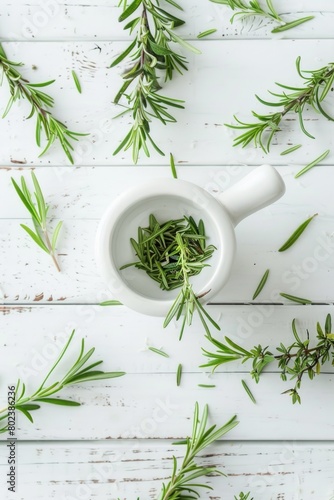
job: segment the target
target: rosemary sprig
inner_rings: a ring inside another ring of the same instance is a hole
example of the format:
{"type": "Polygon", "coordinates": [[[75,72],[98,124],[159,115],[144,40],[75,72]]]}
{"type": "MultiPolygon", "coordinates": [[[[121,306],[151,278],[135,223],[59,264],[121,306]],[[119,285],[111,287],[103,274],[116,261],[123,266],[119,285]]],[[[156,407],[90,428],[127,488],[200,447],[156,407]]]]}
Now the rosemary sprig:
{"type": "Polygon", "coordinates": [[[276,132],[280,131],[280,124],[284,117],[289,113],[297,113],[300,127],[303,133],[310,138],[315,138],[306,129],[304,125],[303,114],[306,107],[310,107],[328,119],[332,121],[334,120],[323,107],[323,103],[333,85],[334,79],[334,63],[329,63],[328,65],[316,70],[302,71],[300,67],[301,58],[299,56],[296,61],[296,66],[299,76],[305,80],[304,85],[300,87],[294,87],[284,84],[276,83],[277,86],[283,89],[281,93],[268,92],[273,96],[278,99],[272,102],[264,100],[256,95],[256,98],[263,104],[270,107],[282,107],[280,111],[269,114],[260,114],[252,111],[253,116],[257,119],[254,123],[247,123],[240,120],[234,115],[237,125],[224,124],[228,127],[239,130],[244,130],[243,133],[234,139],[234,146],[242,145],[244,147],[251,143],[256,147],[260,146],[265,153],[268,153],[274,136],[276,132]]]}
{"type": "Polygon", "coordinates": [[[234,500],[254,500],[254,498],[250,498],[251,493],[250,492],[246,493],[248,494],[241,492],[237,498],[235,495],[234,500]]]}
{"type": "Polygon", "coordinates": [[[235,427],[238,423],[235,415],[223,426],[217,429],[215,425],[208,427],[208,405],[205,406],[201,417],[199,414],[199,406],[196,401],[193,420],[192,435],[184,440],[173,444],[179,444],[186,445],[186,453],[178,470],[177,458],[173,455],[173,469],[170,481],[166,484],[162,484],[162,490],[158,500],[194,499],[201,497],[197,489],[204,488],[212,490],[212,487],[197,482],[198,478],[214,473],[223,474],[214,467],[210,467],[199,465],[194,461],[198,454],[235,427]]]}
{"type": "Polygon", "coordinates": [[[34,201],[23,176],[21,176],[21,188],[12,177],[11,179],[17,193],[23,203],[31,215],[35,231],[24,224],[20,225],[40,248],[50,255],[58,271],[61,271],[56,256],[56,246],[61,227],[62,227],[62,221],[59,221],[54,230],[52,238],[50,237],[47,225],[47,219],[49,207],[46,203],[40,185],[34,172],[31,173],[35,191],[34,194],[36,200],[36,204],[34,201]]]}
{"type": "Polygon", "coordinates": [[[41,147],[41,135],[44,133],[47,143],[39,156],[40,157],[46,153],[54,142],[58,140],[63,150],[71,164],[75,163],[71,153],[74,149],[70,141],[77,141],[78,137],[88,135],[69,130],[67,126],[54,117],[50,110],[54,105],[54,98],[39,89],[51,85],[56,80],[52,80],[41,83],[31,83],[21,75],[18,69],[24,65],[20,62],[14,62],[8,59],[6,54],[2,45],[0,43],[0,67],[2,74],[0,81],[0,85],[2,85],[4,76],[6,78],[9,88],[11,96],[7,104],[4,112],[2,118],[6,117],[12,107],[13,104],[21,99],[26,99],[31,106],[31,110],[26,119],[36,117],[35,137],[38,147],[41,147]]]}
{"type": "MultiPolygon", "coordinates": [[[[169,108],[183,108],[184,101],[168,97],[159,93],[160,86],[158,71],[162,71],[165,76],[165,81],[171,80],[175,71],[181,73],[187,69],[187,61],[184,56],[174,51],[173,44],[177,44],[196,53],[201,52],[176,34],[174,29],[182,25],[184,21],[162,8],[158,0],[134,0],[129,5],[127,0],[120,0],[119,5],[124,9],[119,18],[120,23],[126,20],[140,8],[139,15],[131,19],[124,28],[131,33],[137,28],[136,37],[125,50],[113,62],[110,67],[116,66],[128,56],[131,61],[131,67],[124,72],[122,76],[124,82],[114,99],[115,104],[119,104],[122,98],[126,100],[126,109],[118,117],[126,113],[131,113],[133,121],[131,128],[113,154],[117,154],[122,150],[132,149],[133,162],[137,163],[141,149],[149,157],[149,143],[159,154],[165,155],[153,139],[151,135],[150,125],[153,120],[158,120],[165,125],[177,121],[170,113],[169,108]]],[[[173,0],[165,1],[179,10],[183,9],[173,0]]]]}
{"type": "MultiPolygon", "coordinates": [[[[69,338],[57,359],[36,391],[30,396],[26,396],[26,385],[19,379],[16,385],[15,394],[15,408],[28,418],[33,423],[33,419],[31,412],[40,409],[40,403],[47,403],[55,405],[70,406],[80,406],[80,403],[76,401],[51,397],[60,391],[65,387],[75,385],[79,383],[118,377],[125,375],[125,372],[106,372],[95,369],[104,361],[96,361],[90,364],[88,363],[96,348],[92,348],[86,352],[84,339],[81,340],[81,345],[79,354],[76,361],[65,373],[61,380],[50,383],[49,379],[54,370],[59,364],[65,355],[73,338],[75,331],[73,330],[69,338]]],[[[8,414],[8,408],[0,409],[0,421],[6,421],[8,414]]],[[[0,433],[6,432],[8,426],[6,425],[0,429],[0,433]]]]}
{"type": "Polygon", "coordinates": [[[327,314],[325,324],[323,329],[318,321],[316,328],[317,332],[316,338],[319,342],[312,348],[310,344],[310,335],[308,329],[306,332],[306,338],[302,340],[299,336],[296,327],[296,320],[294,319],[292,323],[292,330],[295,341],[290,345],[286,346],[282,343],[276,348],[277,354],[273,354],[268,347],[256,346],[251,350],[247,350],[234,342],[229,338],[225,336],[225,343],[211,337],[207,337],[210,342],[218,349],[215,353],[202,349],[205,355],[210,359],[203,367],[211,367],[213,371],[221,365],[231,361],[235,361],[239,360],[243,363],[250,361],[252,362],[251,376],[258,382],[265,367],[276,362],[280,371],[281,380],[286,381],[288,377],[295,382],[294,386],[283,393],[291,396],[293,403],[301,402],[299,391],[304,375],[308,375],[311,380],[321,372],[321,367],[329,360],[334,367],[334,333],[332,333],[332,328],[331,315],[327,314]]]}
{"type": "Polygon", "coordinates": [[[195,293],[190,282],[191,277],[199,274],[206,265],[205,261],[211,257],[216,248],[212,245],[206,246],[206,239],[204,223],[201,219],[197,225],[193,217],[186,217],[176,220],[170,220],[160,224],[152,213],[149,217],[149,226],[145,228],[138,227],[138,240],[130,239],[131,244],[139,261],[134,262],[123,265],[120,269],[124,269],[128,267],[133,266],[144,271],[154,280],[159,283],[159,287],[164,290],[181,289],[165,318],[164,327],[166,327],[174,317],[178,320],[184,314],[180,334],[181,339],[186,325],[191,325],[194,312],[197,311],[207,334],[210,335],[207,320],[220,331],[220,328],[203,307],[195,293]]]}
{"type": "Polygon", "coordinates": [[[257,0],[250,0],[248,3],[243,0],[211,0],[212,2],[225,5],[237,12],[234,13],[230,20],[231,24],[237,18],[246,19],[244,18],[258,16],[274,22],[277,26],[270,32],[276,33],[288,30],[313,19],[315,16],[309,16],[292,21],[288,23],[280,16],[274,7],[272,0],[266,0],[266,8],[262,7],[257,0]]]}

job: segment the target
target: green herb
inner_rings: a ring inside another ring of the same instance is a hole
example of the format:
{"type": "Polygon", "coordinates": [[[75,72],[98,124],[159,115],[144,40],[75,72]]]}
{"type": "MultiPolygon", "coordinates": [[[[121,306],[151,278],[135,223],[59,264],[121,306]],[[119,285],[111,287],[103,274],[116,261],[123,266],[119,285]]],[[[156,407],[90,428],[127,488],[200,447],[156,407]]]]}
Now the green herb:
{"type": "Polygon", "coordinates": [[[296,174],[295,177],[296,178],[300,177],[302,175],[318,164],[327,157],[330,152],[330,150],[327,150],[321,155],[317,158],[311,162],[296,174]]]}
{"type": "Polygon", "coordinates": [[[170,152],[170,165],[172,173],[173,178],[177,179],[177,175],[175,163],[173,155],[170,152]]]}
{"type": "Polygon", "coordinates": [[[278,26],[271,31],[272,33],[276,33],[288,30],[313,19],[315,16],[309,16],[292,21],[288,23],[279,15],[273,5],[272,0],[266,0],[266,9],[259,4],[258,0],[250,0],[248,3],[243,0],[211,0],[212,2],[229,6],[233,11],[238,10],[232,17],[230,21],[233,23],[234,19],[238,17],[243,19],[249,17],[260,16],[275,22],[278,26]]]}
{"type": "Polygon", "coordinates": [[[201,497],[197,489],[204,488],[212,490],[210,486],[196,482],[194,483],[195,479],[211,474],[223,474],[214,467],[203,466],[196,463],[195,459],[198,454],[235,427],[238,423],[235,416],[223,426],[217,429],[216,425],[208,426],[208,407],[206,404],[201,417],[199,414],[199,407],[196,401],[193,420],[192,435],[184,440],[172,444],[182,445],[186,445],[186,452],[179,468],[175,455],[173,458],[173,468],[171,478],[169,482],[162,485],[162,490],[159,496],[159,500],[195,499],[201,497]]]}
{"type": "Polygon", "coordinates": [[[270,270],[268,269],[267,269],[264,274],[260,281],[260,282],[253,295],[252,300],[256,300],[254,299],[260,294],[266,283],[269,275],[270,270]]]}
{"type": "Polygon", "coordinates": [[[177,369],[176,380],[177,382],[177,386],[180,386],[182,374],[182,364],[179,364],[177,369]]]}
{"type": "MultiPolygon", "coordinates": [[[[124,9],[119,18],[120,23],[126,20],[140,8],[139,16],[130,19],[124,28],[131,33],[137,29],[135,38],[123,52],[113,62],[110,67],[114,67],[128,57],[131,62],[131,67],[124,72],[122,76],[124,82],[114,99],[115,104],[119,104],[123,97],[125,110],[118,117],[130,112],[133,123],[129,131],[114,152],[114,156],[122,150],[132,149],[133,162],[137,163],[141,149],[149,157],[149,144],[160,154],[165,155],[151,136],[151,121],[158,120],[164,124],[176,122],[175,118],[171,115],[169,108],[183,108],[184,101],[168,97],[159,93],[161,86],[159,80],[159,72],[163,72],[165,76],[165,81],[171,80],[175,71],[181,73],[187,69],[187,61],[184,56],[174,51],[174,43],[195,53],[201,52],[176,34],[174,29],[184,24],[184,21],[162,8],[158,0],[134,0],[129,5],[128,0],[120,0],[119,5],[124,9]]],[[[174,0],[166,0],[175,8],[183,10],[174,0]]]]}
{"type": "Polygon", "coordinates": [[[148,347],[149,350],[164,357],[169,357],[169,355],[163,351],[158,349],[154,347],[148,347]]]}
{"type": "Polygon", "coordinates": [[[247,494],[244,494],[242,491],[237,498],[235,495],[234,500],[254,500],[254,498],[250,498],[250,494],[252,493],[248,492],[247,494]]]}
{"type": "Polygon", "coordinates": [[[252,393],[247,384],[244,380],[241,380],[241,382],[247,394],[253,403],[256,404],[256,401],[252,393]]]}
{"type": "Polygon", "coordinates": [[[152,213],[149,217],[149,226],[144,228],[138,227],[138,240],[131,238],[130,242],[139,261],[126,264],[120,270],[133,266],[144,271],[154,280],[158,283],[161,289],[166,290],[181,289],[165,318],[164,327],[168,325],[173,318],[179,320],[183,313],[183,319],[180,334],[181,339],[186,325],[191,325],[194,312],[197,311],[206,333],[210,335],[207,320],[220,331],[220,328],[203,307],[195,293],[189,280],[193,276],[197,275],[208,265],[204,262],[211,257],[216,248],[212,245],[206,246],[206,239],[204,223],[201,219],[197,225],[193,217],[186,217],[176,220],[170,220],[160,224],[152,213]]]}
{"type": "Polygon", "coordinates": [[[217,386],[213,384],[212,384],[198,384],[198,387],[205,388],[213,388],[217,386]]]}
{"type": "Polygon", "coordinates": [[[293,146],[287,149],[280,153],[281,156],[283,156],[291,153],[297,150],[301,147],[303,146],[300,144],[293,146]]]}
{"type": "Polygon", "coordinates": [[[58,222],[54,230],[52,238],[49,236],[49,232],[47,226],[47,219],[49,207],[46,203],[40,186],[34,172],[31,173],[35,191],[34,194],[36,200],[36,204],[34,201],[23,176],[21,178],[21,188],[12,177],[11,179],[17,193],[23,203],[31,215],[35,231],[24,224],[20,225],[40,248],[50,255],[58,271],[61,271],[56,256],[56,246],[61,227],[62,227],[62,221],[58,222]]]}
{"type": "Polygon", "coordinates": [[[282,252],[286,250],[292,246],[305,230],[310,223],[318,214],[314,214],[314,215],[301,224],[293,233],[283,245],[279,248],[279,252],[282,252]]]}
{"type": "Polygon", "coordinates": [[[241,145],[244,147],[251,143],[256,147],[260,146],[265,153],[268,153],[274,136],[276,132],[280,131],[280,124],[283,118],[289,113],[295,113],[298,115],[299,125],[303,133],[307,136],[314,139],[314,137],[305,129],[303,117],[304,110],[307,108],[312,108],[324,116],[328,119],[333,121],[333,119],[323,107],[323,103],[333,85],[334,79],[334,63],[330,63],[326,66],[312,71],[302,71],[300,67],[301,58],[299,56],[296,61],[296,66],[299,76],[305,80],[304,86],[300,87],[294,87],[278,83],[276,84],[284,90],[280,93],[269,92],[278,100],[269,103],[258,96],[255,97],[263,104],[270,107],[282,107],[282,110],[274,113],[262,115],[253,111],[252,114],[256,118],[256,122],[252,123],[247,123],[240,120],[235,116],[234,117],[238,124],[234,125],[225,124],[227,127],[245,131],[234,139],[234,146],[241,145]]]}
{"type": "MultiPolygon", "coordinates": [[[[70,406],[81,406],[78,402],[71,400],[57,398],[51,397],[60,391],[65,387],[98,380],[103,380],[123,376],[125,372],[106,372],[95,369],[104,361],[96,361],[90,364],[87,364],[96,349],[92,347],[89,351],[85,352],[85,343],[83,338],[81,344],[79,355],[75,363],[66,372],[60,381],[48,382],[51,375],[65,355],[74,336],[73,330],[69,338],[57,359],[36,391],[30,396],[26,396],[26,385],[19,379],[16,385],[15,394],[15,408],[28,418],[33,423],[31,412],[40,408],[40,403],[47,403],[55,405],[70,406]]],[[[8,408],[6,407],[0,411],[0,421],[6,420],[8,416],[8,408]]],[[[6,432],[7,426],[0,428],[0,433],[6,432]]],[[[68,362],[64,364],[68,367],[68,362]]]]}
{"type": "Polygon", "coordinates": [[[77,89],[80,94],[82,93],[82,90],[80,82],[78,77],[75,71],[73,69],[72,71],[72,75],[75,85],[77,89]]]}
{"type": "Polygon", "coordinates": [[[117,300],[107,300],[109,301],[105,301],[99,304],[101,306],[114,306],[123,305],[122,303],[117,300]]]}
{"type": "Polygon", "coordinates": [[[210,29],[205,31],[198,34],[197,37],[199,39],[201,39],[210,35],[218,31],[216,30],[218,29],[212,28],[214,29],[210,29]]]}
{"type": "Polygon", "coordinates": [[[11,95],[4,112],[2,118],[6,117],[14,103],[22,99],[26,99],[31,106],[30,112],[26,119],[31,119],[35,114],[36,120],[35,136],[38,147],[41,147],[41,134],[44,133],[47,143],[39,156],[43,156],[57,139],[71,164],[75,163],[72,156],[73,147],[70,141],[74,140],[78,141],[78,137],[88,135],[70,131],[67,126],[55,118],[50,110],[54,105],[54,98],[39,89],[51,85],[55,80],[32,84],[20,74],[17,68],[23,66],[23,63],[13,62],[8,59],[2,45],[0,43],[0,68],[2,72],[1,86],[4,76],[9,86],[10,94],[11,95]]]}
{"type": "Polygon", "coordinates": [[[291,395],[293,403],[301,402],[299,391],[304,374],[308,376],[311,380],[321,372],[321,367],[329,361],[333,364],[334,356],[334,335],[332,331],[331,315],[327,314],[324,328],[322,328],[318,322],[316,327],[317,333],[316,338],[318,341],[315,347],[311,347],[310,335],[307,329],[305,338],[301,339],[296,328],[296,320],[294,319],[292,323],[292,330],[294,338],[294,342],[288,346],[284,346],[282,342],[276,349],[278,354],[273,354],[268,347],[256,346],[251,350],[247,350],[237,344],[227,337],[225,337],[225,344],[212,337],[207,337],[210,342],[218,349],[213,353],[203,349],[204,355],[210,359],[203,367],[211,367],[214,371],[221,365],[231,361],[252,362],[251,376],[258,382],[265,367],[276,362],[280,371],[281,380],[286,381],[289,375],[291,380],[295,380],[294,386],[283,393],[291,395]]]}
{"type": "Polygon", "coordinates": [[[286,299],[297,303],[304,304],[312,304],[312,301],[308,300],[310,299],[306,299],[299,297],[294,296],[284,293],[280,293],[281,296],[286,299]]]}

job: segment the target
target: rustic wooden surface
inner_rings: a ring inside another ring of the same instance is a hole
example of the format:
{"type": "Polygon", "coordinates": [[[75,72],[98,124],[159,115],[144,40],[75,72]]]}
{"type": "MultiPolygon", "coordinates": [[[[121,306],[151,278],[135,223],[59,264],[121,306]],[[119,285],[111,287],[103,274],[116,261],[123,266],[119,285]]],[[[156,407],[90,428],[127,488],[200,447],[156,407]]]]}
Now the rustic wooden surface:
{"type": "MultiPolygon", "coordinates": [[[[315,381],[304,381],[301,406],[292,406],[287,396],[279,394],[290,387],[271,369],[257,386],[247,375],[248,365],[229,364],[211,375],[198,367],[204,360],[200,347],[209,347],[197,319],[179,343],[176,323],[163,330],[161,319],[142,316],[123,307],[101,308],[98,303],[111,297],[97,271],[94,256],[94,241],[98,222],[110,202],[127,188],[153,178],[169,178],[168,153],[174,153],[179,177],[199,184],[213,194],[227,189],[254,167],[265,162],[276,166],[286,182],[287,192],[277,203],[243,221],[237,229],[238,249],[230,281],[208,307],[224,333],[247,347],[260,343],[271,346],[291,340],[291,321],[295,317],[300,330],[314,334],[317,320],[323,323],[327,313],[333,311],[334,240],[333,235],[333,152],[322,165],[295,181],[294,174],[305,164],[333,146],[333,124],[310,111],[305,122],[316,141],[301,135],[294,115],[286,122],[267,157],[260,150],[232,148],[233,133],[224,126],[237,114],[240,119],[250,119],[251,111],[263,109],[253,95],[267,96],[267,90],[275,90],[274,82],[299,84],[293,63],[300,54],[304,69],[317,68],[333,60],[333,34],[334,8],[330,0],[278,1],[288,20],[313,13],[315,20],[278,36],[270,33],[271,25],[251,19],[245,23],[229,24],[230,13],[225,7],[203,0],[185,5],[186,24],[179,32],[203,52],[200,56],[188,54],[189,71],[166,85],[165,94],[186,99],[186,110],[176,113],[178,123],[165,127],[157,125],[151,130],[167,156],[142,157],[135,168],[129,153],[111,154],[128,129],[129,118],[113,119],[118,110],[111,102],[120,84],[121,68],[107,69],[113,59],[124,47],[128,38],[118,23],[117,1],[6,0],[0,8],[0,34],[10,59],[25,61],[24,73],[30,80],[57,79],[50,91],[55,98],[55,114],[75,130],[92,133],[77,145],[74,167],[68,166],[59,146],[40,159],[34,140],[34,123],[23,119],[29,107],[21,102],[0,124],[0,347],[0,408],[5,404],[7,386],[21,377],[33,391],[73,329],[77,330],[69,356],[74,358],[81,338],[96,349],[96,357],[103,360],[105,370],[126,370],[126,377],[77,387],[63,393],[83,403],[80,408],[45,407],[36,413],[33,425],[20,416],[18,432],[18,492],[14,495],[6,490],[7,450],[3,441],[0,450],[0,499],[40,500],[51,499],[157,499],[162,481],[170,475],[172,454],[181,457],[182,449],[171,446],[173,440],[189,434],[194,402],[209,403],[211,419],[221,425],[236,413],[241,424],[203,456],[203,463],[217,465],[227,476],[206,478],[214,490],[202,492],[200,498],[232,500],[239,491],[252,491],[255,500],[333,500],[334,491],[333,367],[329,364],[315,381]],[[58,244],[62,274],[55,272],[47,255],[35,248],[18,224],[29,219],[12,188],[10,178],[28,177],[34,167],[50,205],[52,224],[64,219],[64,227],[58,244]],[[302,221],[314,213],[319,213],[296,246],[282,255],[276,250],[302,221]],[[313,303],[308,306],[295,305],[279,298],[279,291],[310,298],[313,303]],[[266,268],[272,269],[267,285],[256,301],[250,299],[266,268]],[[258,402],[254,406],[241,387],[241,379],[246,379],[258,402]],[[297,153],[283,157],[279,153],[296,142],[304,145],[297,153]],[[70,73],[73,68],[79,76],[84,93],[77,93],[70,73]],[[215,27],[218,31],[208,39],[196,40],[197,33],[215,27]],[[170,356],[167,360],[147,350],[149,345],[164,349],[170,356]],[[176,387],[176,367],[181,362],[184,368],[181,387],[176,387]],[[202,383],[216,384],[212,390],[198,387],[202,383]]],[[[1,90],[0,108],[4,108],[8,92],[5,84],[1,90]]],[[[327,107],[333,113],[333,97],[327,107]]]]}

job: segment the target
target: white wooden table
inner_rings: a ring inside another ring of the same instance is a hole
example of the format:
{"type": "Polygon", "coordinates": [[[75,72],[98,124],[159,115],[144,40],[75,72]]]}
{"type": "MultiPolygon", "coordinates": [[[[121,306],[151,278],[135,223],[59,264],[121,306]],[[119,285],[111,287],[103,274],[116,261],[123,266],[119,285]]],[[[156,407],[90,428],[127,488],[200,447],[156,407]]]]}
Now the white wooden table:
{"type": "MultiPolygon", "coordinates": [[[[173,439],[189,435],[194,403],[209,404],[212,421],[222,424],[236,413],[241,424],[206,454],[202,462],[216,465],[228,475],[206,478],[215,491],[202,493],[200,498],[232,500],[240,491],[252,491],[255,500],[330,500],[334,495],[334,428],[333,367],[329,366],[315,381],[303,383],[301,406],[294,406],[281,392],[288,387],[274,371],[264,375],[259,385],[247,378],[247,365],[230,364],[211,376],[198,367],[204,361],[200,347],[208,347],[198,320],[179,343],[177,324],[163,330],[161,319],[142,316],[123,307],[103,308],[97,304],[111,297],[97,271],[94,256],[94,239],[98,222],[109,203],[123,190],[152,178],[171,177],[167,156],[143,157],[135,168],[129,153],[111,154],[129,127],[129,117],[113,120],[117,111],[111,102],[120,85],[121,68],[107,69],[114,57],[125,47],[127,38],[117,19],[119,12],[116,0],[42,1],[5,0],[0,8],[0,36],[11,60],[25,61],[24,74],[33,80],[58,79],[50,91],[56,98],[55,113],[73,129],[92,133],[77,146],[74,167],[67,165],[59,146],[40,159],[34,140],[34,123],[22,120],[28,106],[22,102],[0,124],[0,283],[1,301],[0,356],[1,405],[6,399],[7,386],[22,376],[32,391],[58,353],[66,335],[75,327],[77,343],[84,336],[88,346],[96,346],[96,356],[104,360],[103,369],[127,371],[126,377],[75,387],[62,394],[82,402],[81,408],[44,407],[35,414],[34,425],[19,417],[18,442],[18,485],[16,495],[6,491],[7,451],[4,441],[0,449],[0,499],[44,500],[49,499],[156,499],[163,481],[170,476],[172,453],[182,456],[182,449],[171,446],[173,439]],[[64,229],[58,245],[62,272],[58,275],[47,255],[37,249],[18,225],[29,220],[11,185],[11,178],[29,177],[33,167],[51,206],[50,214],[55,221],[64,219],[64,229]],[[258,402],[254,406],[242,388],[241,379],[246,379],[258,402]],[[162,347],[171,356],[166,359],[144,349],[148,345],[162,347]],[[70,70],[75,69],[84,88],[81,96],[76,92],[70,70]],[[174,375],[180,362],[184,369],[181,386],[177,388],[174,375]],[[214,389],[198,388],[199,383],[214,383],[214,389]]],[[[333,32],[334,6],[330,0],[282,0],[275,3],[288,19],[315,13],[316,19],[280,36],[270,34],[271,26],[257,21],[229,24],[230,11],[207,0],[184,2],[186,24],[178,31],[202,51],[202,56],[187,54],[189,71],[166,85],[165,93],[186,100],[186,110],[177,112],[177,123],[166,127],[154,125],[153,132],[161,149],[174,154],[179,177],[199,184],[211,192],[224,190],[256,166],[266,162],[276,166],[286,182],[287,194],[275,204],[244,221],[237,228],[238,250],[231,279],[208,309],[225,333],[249,348],[258,343],[271,346],[291,340],[291,320],[296,318],[301,329],[314,333],[317,320],[323,324],[334,303],[333,177],[333,151],[324,164],[295,181],[294,174],[306,163],[334,145],[334,124],[310,112],[306,125],[318,140],[314,141],[300,134],[295,116],[285,123],[268,156],[250,147],[244,150],[231,147],[233,134],[223,124],[232,120],[233,113],[248,120],[251,109],[261,109],[254,96],[255,92],[265,98],[267,89],[274,90],[274,82],[299,83],[293,64],[299,54],[305,69],[317,68],[333,60],[334,50],[333,32]],[[317,211],[318,215],[296,247],[281,255],[278,247],[302,221],[317,211]],[[312,306],[296,305],[277,299],[277,291],[312,298],[312,306]],[[254,289],[266,268],[272,270],[269,281],[257,301],[250,303],[254,289]],[[304,145],[297,153],[282,158],[280,151],[297,142],[304,145]],[[219,30],[208,39],[196,40],[197,33],[213,27],[219,30]]],[[[1,90],[0,106],[3,111],[7,95],[6,85],[1,90]]]]}

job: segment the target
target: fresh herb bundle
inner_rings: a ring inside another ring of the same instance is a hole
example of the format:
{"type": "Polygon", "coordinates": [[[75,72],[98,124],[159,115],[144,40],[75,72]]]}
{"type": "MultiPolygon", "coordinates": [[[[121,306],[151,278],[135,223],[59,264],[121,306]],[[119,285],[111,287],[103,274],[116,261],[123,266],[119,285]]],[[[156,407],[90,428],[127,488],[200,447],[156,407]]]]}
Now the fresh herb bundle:
{"type": "Polygon", "coordinates": [[[2,45],[0,43],[0,67],[2,71],[2,76],[0,82],[2,86],[3,78],[5,77],[9,86],[11,96],[3,113],[2,118],[6,117],[14,103],[22,99],[26,99],[31,106],[31,110],[26,119],[36,117],[35,137],[38,147],[41,147],[41,135],[44,133],[47,143],[39,156],[43,156],[57,139],[71,164],[75,163],[72,156],[73,147],[71,141],[77,141],[78,137],[88,135],[69,130],[67,126],[54,117],[50,110],[54,105],[54,98],[39,89],[51,85],[56,80],[52,80],[41,83],[31,83],[21,75],[17,68],[24,66],[22,62],[14,62],[8,59],[2,45]]]}
{"type": "Polygon", "coordinates": [[[21,178],[21,188],[12,177],[11,179],[17,193],[23,203],[31,215],[35,231],[24,224],[20,225],[40,248],[50,255],[58,271],[61,271],[56,256],[56,246],[61,227],[62,227],[62,221],[58,222],[58,223],[54,230],[52,238],[50,239],[47,223],[47,219],[49,207],[46,203],[40,185],[34,172],[31,172],[31,174],[35,190],[34,195],[37,203],[33,201],[32,196],[28,188],[25,180],[23,176],[21,178]]]}
{"type": "Polygon", "coordinates": [[[123,265],[120,270],[133,266],[146,272],[150,278],[159,283],[160,288],[168,291],[179,288],[181,289],[166,317],[164,323],[165,328],[175,316],[177,321],[184,314],[180,335],[181,340],[186,324],[191,325],[194,311],[197,311],[207,334],[211,335],[206,320],[207,318],[216,329],[221,330],[217,324],[204,309],[194,291],[190,282],[191,277],[199,274],[205,266],[209,266],[205,262],[210,258],[216,248],[212,245],[206,245],[206,239],[204,223],[201,219],[197,225],[193,217],[186,217],[176,220],[170,220],[160,224],[152,213],[149,217],[149,226],[144,228],[138,227],[138,240],[130,239],[131,244],[139,261],[123,265]]]}
{"type": "Polygon", "coordinates": [[[218,349],[214,353],[203,349],[204,355],[208,357],[209,361],[201,367],[211,367],[213,371],[221,365],[231,361],[236,361],[240,360],[243,364],[248,361],[252,361],[252,365],[251,376],[258,382],[265,367],[273,363],[277,363],[280,370],[280,375],[283,381],[286,381],[288,377],[296,381],[293,387],[283,393],[288,394],[292,397],[292,403],[301,402],[299,391],[304,374],[308,376],[311,380],[321,372],[321,368],[327,361],[331,361],[334,367],[334,333],[332,333],[332,325],[330,313],[328,314],[323,329],[318,321],[316,328],[317,332],[316,337],[318,341],[314,347],[311,346],[309,331],[307,330],[305,339],[301,339],[297,332],[295,318],[292,323],[292,330],[295,341],[290,345],[286,346],[281,343],[275,350],[280,354],[273,354],[268,347],[256,346],[251,350],[247,350],[234,342],[229,338],[225,336],[225,343],[211,337],[207,337],[210,342],[218,349]]]}
{"type": "Polygon", "coordinates": [[[258,16],[274,22],[277,26],[270,32],[276,33],[288,30],[313,19],[315,16],[309,16],[292,21],[287,23],[278,13],[274,7],[272,0],[266,0],[266,8],[262,7],[257,0],[250,0],[248,3],[243,0],[211,0],[212,2],[225,5],[235,11],[231,19],[231,24],[237,18],[246,19],[244,18],[258,16]]]}
{"type": "MultiPolygon", "coordinates": [[[[129,56],[132,66],[124,72],[122,76],[124,82],[114,99],[115,104],[119,104],[122,98],[126,101],[125,111],[120,114],[131,113],[133,121],[130,130],[114,152],[114,156],[122,150],[132,149],[133,162],[137,163],[140,151],[143,150],[146,155],[150,157],[149,144],[160,154],[165,155],[153,139],[151,135],[150,125],[153,120],[158,120],[164,124],[176,122],[175,118],[171,115],[169,108],[183,108],[184,101],[168,97],[159,93],[161,88],[158,72],[163,72],[165,81],[171,80],[175,71],[182,74],[182,71],[187,70],[187,61],[185,57],[174,50],[175,43],[196,53],[201,52],[174,33],[176,28],[183,25],[184,21],[162,8],[159,0],[134,0],[129,4],[128,0],[119,0],[123,11],[119,18],[120,23],[126,20],[140,8],[139,15],[128,21],[124,28],[132,34],[135,29],[137,30],[135,38],[125,50],[113,62],[110,67],[114,67],[129,56]]],[[[165,0],[176,9],[182,10],[181,6],[173,0],[165,0]]]]}
{"type": "MultiPolygon", "coordinates": [[[[81,340],[81,345],[78,357],[74,364],[68,369],[60,381],[47,384],[52,373],[59,364],[65,355],[73,338],[75,332],[73,331],[57,359],[36,391],[30,396],[26,396],[26,385],[19,380],[16,385],[15,392],[15,408],[28,418],[30,422],[34,422],[30,412],[40,409],[40,403],[67,406],[80,406],[80,403],[72,400],[51,397],[60,391],[65,387],[87,382],[118,377],[125,375],[125,372],[106,372],[95,369],[104,361],[96,361],[88,365],[88,363],[96,348],[92,348],[86,352],[84,339],[81,340]]],[[[8,414],[8,408],[0,409],[0,421],[6,421],[8,414]]],[[[8,424],[0,428],[0,433],[6,432],[8,428],[8,424]]]]}
{"type": "Polygon", "coordinates": [[[277,86],[283,89],[281,93],[269,92],[272,96],[278,99],[272,102],[264,100],[256,95],[256,98],[263,104],[270,107],[282,107],[280,111],[269,114],[260,114],[252,111],[253,116],[257,119],[255,123],[247,123],[240,120],[234,115],[237,125],[224,124],[230,128],[245,131],[234,139],[234,146],[242,145],[244,147],[251,143],[256,147],[260,146],[265,153],[268,153],[274,136],[280,130],[280,124],[284,117],[289,113],[297,113],[300,127],[305,135],[313,139],[315,138],[306,129],[304,125],[303,113],[307,107],[312,108],[326,118],[332,121],[334,120],[323,107],[324,101],[331,89],[334,81],[334,63],[329,63],[328,65],[316,70],[306,70],[302,71],[300,65],[301,59],[299,56],[296,61],[296,66],[299,76],[305,81],[303,86],[299,87],[295,87],[284,84],[276,83],[277,86]]]}

